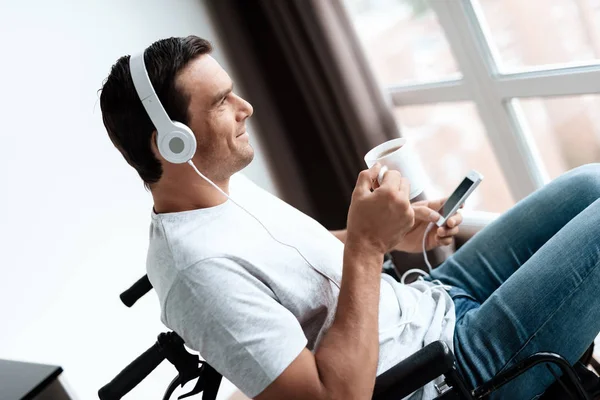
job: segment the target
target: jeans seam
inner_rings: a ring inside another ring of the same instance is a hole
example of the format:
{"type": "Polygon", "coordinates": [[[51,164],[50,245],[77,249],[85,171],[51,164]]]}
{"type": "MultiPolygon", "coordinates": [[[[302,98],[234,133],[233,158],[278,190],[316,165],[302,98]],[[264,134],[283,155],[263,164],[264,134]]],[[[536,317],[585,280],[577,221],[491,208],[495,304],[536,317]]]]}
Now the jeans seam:
{"type": "Polygon", "coordinates": [[[540,330],[543,329],[548,322],[572,296],[586,280],[600,265],[600,260],[597,260],[595,266],[589,270],[589,272],[584,276],[579,284],[567,295],[556,309],[546,319],[530,337],[525,341],[521,347],[504,365],[499,371],[498,373],[503,372],[507,367],[514,359],[518,357],[525,348],[535,337],[540,330]]]}

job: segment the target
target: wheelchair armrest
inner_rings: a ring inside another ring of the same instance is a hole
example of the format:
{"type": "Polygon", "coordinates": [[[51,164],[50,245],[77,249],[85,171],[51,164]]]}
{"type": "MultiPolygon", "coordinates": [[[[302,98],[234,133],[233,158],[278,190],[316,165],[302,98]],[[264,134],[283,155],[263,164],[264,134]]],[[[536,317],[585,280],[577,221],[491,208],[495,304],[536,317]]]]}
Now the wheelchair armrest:
{"type": "Polygon", "coordinates": [[[451,370],[454,365],[454,356],[448,345],[440,341],[436,341],[426,346],[377,377],[374,390],[373,400],[396,399],[404,398],[433,380],[438,377],[451,370]]]}

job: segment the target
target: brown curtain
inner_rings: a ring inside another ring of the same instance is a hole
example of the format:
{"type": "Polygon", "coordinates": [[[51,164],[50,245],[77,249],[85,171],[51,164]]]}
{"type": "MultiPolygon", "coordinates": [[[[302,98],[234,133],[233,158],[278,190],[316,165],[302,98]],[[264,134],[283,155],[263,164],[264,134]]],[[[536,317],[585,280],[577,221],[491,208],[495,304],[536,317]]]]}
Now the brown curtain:
{"type": "Polygon", "coordinates": [[[343,8],[339,0],[297,0],[281,1],[264,1],[265,10],[277,33],[276,37],[282,48],[302,91],[303,96],[309,106],[310,116],[319,124],[319,134],[346,190],[351,190],[355,184],[357,170],[364,168],[363,155],[375,145],[398,135],[396,124],[370,73],[343,8]]]}

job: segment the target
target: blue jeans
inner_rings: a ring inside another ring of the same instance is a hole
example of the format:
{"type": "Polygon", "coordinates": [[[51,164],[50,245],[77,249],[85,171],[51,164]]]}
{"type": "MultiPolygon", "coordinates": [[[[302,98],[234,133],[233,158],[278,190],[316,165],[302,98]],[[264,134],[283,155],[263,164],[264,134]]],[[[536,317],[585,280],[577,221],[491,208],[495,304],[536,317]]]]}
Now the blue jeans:
{"type": "MultiPolygon", "coordinates": [[[[456,305],[457,320],[454,338],[455,354],[459,370],[472,387],[476,387],[528,356],[539,351],[557,352],[573,364],[580,358],[600,331],[600,163],[578,168],[563,175],[520,202],[475,236],[431,274],[432,278],[454,287],[450,293],[456,305]]],[[[545,365],[538,365],[492,394],[491,399],[531,399],[542,393],[555,380],[545,365]]]]}

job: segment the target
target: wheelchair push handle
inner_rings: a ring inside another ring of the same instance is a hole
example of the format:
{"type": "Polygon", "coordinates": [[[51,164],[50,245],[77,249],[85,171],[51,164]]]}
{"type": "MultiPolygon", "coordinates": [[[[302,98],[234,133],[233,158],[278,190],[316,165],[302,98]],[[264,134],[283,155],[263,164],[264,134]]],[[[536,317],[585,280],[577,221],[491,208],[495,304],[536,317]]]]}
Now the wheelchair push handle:
{"type": "Polygon", "coordinates": [[[165,360],[166,356],[161,345],[158,341],[152,347],[147,350],[130,364],[110,382],[99,390],[98,393],[100,400],[119,400],[145,379],[161,362],[165,360]]]}
{"type": "Polygon", "coordinates": [[[128,289],[121,294],[120,298],[124,304],[128,307],[132,306],[142,297],[152,289],[152,285],[149,280],[147,275],[145,275],[141,278],[128,289]]]}

